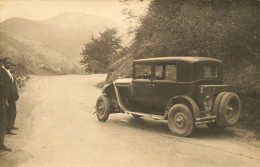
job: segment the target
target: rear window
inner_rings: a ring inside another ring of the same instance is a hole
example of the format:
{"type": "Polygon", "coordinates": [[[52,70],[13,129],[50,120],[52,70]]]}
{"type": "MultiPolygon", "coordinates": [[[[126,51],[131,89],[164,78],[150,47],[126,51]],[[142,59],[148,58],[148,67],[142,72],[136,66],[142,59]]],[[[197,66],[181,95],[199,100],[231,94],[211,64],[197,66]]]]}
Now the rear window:
{"type": "Polygon", "coordinates": [[[176,65],[156,65],[155,68],[155,79],[158,80],[169,80],[176,81],[176,65]]]}
{"type": "Polygon", "coordinates": [[[165,79],[168,80],[176,80],[176,65],[166,65],[165,79]]]}
{"type": "Polygon", "coordinates": [[[216,66],[204,66],[204,77],[217,77],[217,70],[216,66]]]}
{"type": "Polygon", "coordinates": [[[164,69],[163,65],[156,65],[155,68],[155,79],[158,80],[163,80],[164,78],[164,74],[163,76],[164,71],[163,67],[164,69]]]}

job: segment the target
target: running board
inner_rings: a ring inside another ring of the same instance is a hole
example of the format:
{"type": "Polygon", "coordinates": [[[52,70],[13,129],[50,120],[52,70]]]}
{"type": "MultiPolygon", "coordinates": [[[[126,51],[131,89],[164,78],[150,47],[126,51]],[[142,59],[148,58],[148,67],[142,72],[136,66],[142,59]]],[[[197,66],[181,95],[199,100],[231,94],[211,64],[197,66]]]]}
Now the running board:
{"type": "Polygon", "coordinates": [[[165,116],[156,115],[141,113],[129,111],[125,111],[125,113],[129,115],[130,114],[136,115],[144,117],[148,117],[156,120],[165,120],[164,117],[165,116]]]}
{"type": "Polygon", "coordinates": [[[210,117],[197,118],[195,124],[197,125],[209,123],[214,123],[215,121],[216,116],[208,116],[210,117]]]}

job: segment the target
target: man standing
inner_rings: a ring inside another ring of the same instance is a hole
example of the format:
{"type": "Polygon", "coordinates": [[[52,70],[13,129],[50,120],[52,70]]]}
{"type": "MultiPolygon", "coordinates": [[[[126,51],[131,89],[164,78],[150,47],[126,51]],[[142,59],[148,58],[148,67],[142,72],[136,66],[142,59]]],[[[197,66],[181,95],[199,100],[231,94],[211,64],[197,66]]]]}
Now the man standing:
{"type": "Polygon", "coordinates": [[[10,71],[11,63],[11,59],[9,58],[4,58],[3,61],[4,64],[2,68],[4,69],[2,75],[3,73],[4,84],[5,82],[4,88],[5,86],[5,92],[6,92],[4,97],[6,102],[6,111],[7,121],[6,134],[15,135],[16,135],[15,133],[11,132],[11,124],[10,120],[12,113],[10,111],[10,107],[9,100],[10,102],[13,98],[14,100],[13,91],[13,85],[14,79],[10,71]]]}
{"type": "MultiPolygon", "coordinates": [[[[11,149],[6,146],[5,147],[4,140],[6,132],[7,125],[6,114],[6,106],[8,106],[8,99],[10,95],[10,90],[11,80],[9,76],[5,70],[3,69],[5,68],[0,67],[0,150],[9,151],[11,151],[11,149]]],[[[7,58],[6,60],[5,58],[5,63],[7,67],[11,60],[7,58]]],[[[1,67],[2,65],[2,60],[1,62],[1,67]]]]}
{"type": "Polygon", "coordinates": [[[8,101],[9,103],[9,108],[7,114],[8,131],[14,130],[18,130],[18,128],[14,127],[14,125],[16,117],[16,102],[19,98],[18,90],[17,89],[16,78],[14,77],[14,73],[16,69],[16,65],[15,64],[11,64],[10,71],[12,75],[13,79],[12,83],[12,87],[10,97],[8,101]]]}

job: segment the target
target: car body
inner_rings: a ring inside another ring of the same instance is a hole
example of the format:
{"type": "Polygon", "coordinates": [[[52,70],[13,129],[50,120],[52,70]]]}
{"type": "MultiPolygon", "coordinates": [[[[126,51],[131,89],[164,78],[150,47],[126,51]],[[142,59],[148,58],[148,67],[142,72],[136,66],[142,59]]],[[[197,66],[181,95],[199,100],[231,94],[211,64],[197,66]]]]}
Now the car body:
{"type": "Polygon", "coordinates": [[[207,124],[210,128],[217,129],[223,129],[224,127],[233,125],[238,121],[241,111],[241,103],[239,97],[234,93],[229,91],[230,87],[223,84],[223,62],[214,58],[200,57],[160,57],[153,58],[134,60],[132,78],[118,79],[112,83],[105,85],[102,91],[103,95],[98,98],[96,108],[97,117],[101,121],[106,121],[110,113],[126,113],[131,114],[136,117],[148,117],[160,120],[168,120],[168,125],[173,134],[180,136],[189,136],[196,125],[203,124],[207,124]]]}

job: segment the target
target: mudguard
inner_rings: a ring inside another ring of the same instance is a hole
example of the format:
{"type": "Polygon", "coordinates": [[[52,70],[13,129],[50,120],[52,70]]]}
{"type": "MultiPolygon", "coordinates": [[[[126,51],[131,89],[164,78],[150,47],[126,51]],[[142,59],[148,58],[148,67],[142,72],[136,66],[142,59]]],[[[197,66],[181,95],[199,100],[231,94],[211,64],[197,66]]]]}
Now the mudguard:
{"type": "Polygon", "coordinates": [[[114,91],[114,87],[113,83],[109,83],[111,84],[105,84],[103,88],[102,89],[102,94],[106,96],[108,96],[110,92],[111,93],[116,93],[114,91]]]}
{"type": "Polygon", "coordinates": [[[114,81],[113,83],[104,85],[103,89],[102,90],[102,94],[110,99],[111,104],[114,108],[118,108],[118,105],[122,110],[123,112],[127,112],[128,111],[127,107],[123,106],[125,105],[123,104],[117,88],[116,86],[116,82],[114,81]]]}
{"type": "Polygon", "coordinates": [[[187,96],[176,96],[174,97],[167,103],[164,116],[165,118],[166,119],[167,119],[169,112],[170,108],[174,105],[180,103],[187,105],[192,111],[194,116],[194,119],[199,118],[200,118],[200,111],[198,106],[196,102],[191,98],[187,96]]]}

